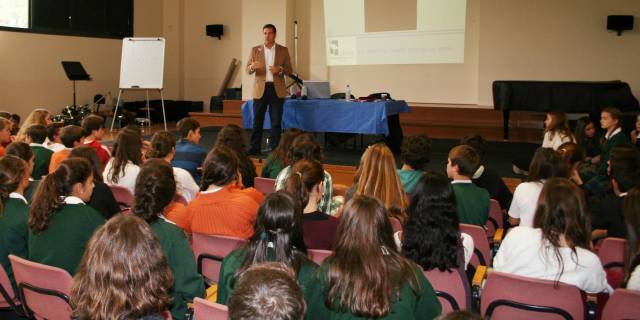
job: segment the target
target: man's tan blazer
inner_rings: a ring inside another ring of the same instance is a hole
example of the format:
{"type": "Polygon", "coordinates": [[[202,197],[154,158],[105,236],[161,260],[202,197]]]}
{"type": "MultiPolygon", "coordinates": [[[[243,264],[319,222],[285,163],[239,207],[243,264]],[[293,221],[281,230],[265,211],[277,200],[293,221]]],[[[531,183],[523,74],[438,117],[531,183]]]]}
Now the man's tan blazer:
{"type": "MultiPolygon", "coordinates": [[[[252,48],[251,52],[246,65],[246,69],[249,74],[254,74],[253,98],[258,99],[262,98],[264,91],[266,79],[266,74],[268,67],[265,62],[265,56],[262,44],[252,48]],[[263,67],[252,71],[250,67],[252,61],[257,61],[261,63],[263,67]]],[[[276,52],[274,62],[274,66],[280,66],[283,70],[278,74],[274,74],[273,77],[274,86],[276,93],[279,98],[283,98],[287,95],[284,76],[292,73],[292,68],[289,53],[287,48],[276,43],[276,52]]]]}

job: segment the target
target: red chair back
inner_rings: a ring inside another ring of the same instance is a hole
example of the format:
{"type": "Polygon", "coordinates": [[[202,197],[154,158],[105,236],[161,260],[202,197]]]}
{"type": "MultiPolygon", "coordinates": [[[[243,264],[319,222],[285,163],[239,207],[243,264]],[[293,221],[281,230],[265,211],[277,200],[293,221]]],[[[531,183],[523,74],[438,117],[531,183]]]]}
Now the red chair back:
{"type": "Polygon", "coordinates": [[[260,177],[256,177],[254,180],[254,188],[259,191],[263,193],[266,196],[270,194],[275,192],[276,184],[276,180],[274,179],[260,177]]]}
{"type": "Polygon", "coordinates": [[[21,314],[21,310],[19,298],[15,293],[11,284],[9,277],[4,268],[0,265],[0,308],[9,308],[13,309],[15,313],[21,314]]]}
{"type": "Polygon", "coordinates": [[[134,197],[130,190],[124,187],[117,185],[108,185],[113,194],[116,201],[120,206],[122,210],[133,207],[134,203],[134,197]]]}
{"type": "Polygon", "coordinates": [[[575,286],[548,280],[542,280],[502,273],[493,271],[489,274],[485,285],[482,291],[481,306],[481,313],[485,318],[494,320],[511,319],[537,319],[541,320],[554,319],[566,319],[581,320],[585,318],[585,305],[581,291],[575,286]]]}
{"type": "Polygon", "coordinates": [[[192,246],[197,265],[198,271],[201,274],[207,279],[217,283],[219,279],[219,275],[222,259],[235,249],[244,245],[247,241],[244,239],[234,237],[215,235],[204,235],[206,234],[193,233],[193,244],[192,246]]]}
{"type": "Polygon", "coordinates": [[[424,271],[424,274],[434,289],[442,307],[442,314],[446,314],[458,310],[471,310],[471,295],[468,283],[464,275],[460,273],[457,269],[450,271],[441,271],[437,269],[435,269],[428,271],[424,271]]]}
{"type": "Polygon", "coordinates": [[[608,300],[603,310],[602,319],[611,320],[634,319],[640,319],[640,291],[621,289],[616,289],[613,294],[608,300]]]}
{"type": "Polygon", "coordinates": [[[474,242],[474,253],[471,259],[470,263],[475,267],[479,265],[492,266],[492,257],[489,243],[485,229],[481,227],[474,225],[464,224],[460,224],[460,232],[465,233],[472,237],[474,242]]]}
{"type": "Polygon", "coordinates": [[[624,266],[627,240],[620,238],[608,237],[601,241],[598,251],[598,256],[607,274],[607,278],[610,285],[614,288],[619,288],[621,284],[624,273],[624,266]]]}
{"type": "Polygon", "coordinates": [[[320,265],[326,258],[332,254],[333,254],[333,251],[328,250],[316,249],[308,249],[307,252],[307,256],[313,261],[317,264],[320,265]]]}
{"type": "Polygon", "coordinates": [[[490,199],[489,214],[489,219],[485,225],[487,236],[490,238],[492,238],[498,228],[503,228],[504,224],[504,219],[502,209],[498,201],[494,199],[490,199]]]}
{"type": "Polygon", "coordinates": [[[72,278],[70,274],[62,269],[26,260],[10,254],[9,257],[18,287],[20,296],[27,312],[39,319],[70,319],[71,315],[71,310],[69,304],[69,295],[72,282],[72,278]]]}
{"type": "Polygon", "coordinates": [[[220,320],[228,320],[228,310],[227,306],[216,303],[210,302],[201,298],[196,297],[194,301],[194,319],[220,320]]]}

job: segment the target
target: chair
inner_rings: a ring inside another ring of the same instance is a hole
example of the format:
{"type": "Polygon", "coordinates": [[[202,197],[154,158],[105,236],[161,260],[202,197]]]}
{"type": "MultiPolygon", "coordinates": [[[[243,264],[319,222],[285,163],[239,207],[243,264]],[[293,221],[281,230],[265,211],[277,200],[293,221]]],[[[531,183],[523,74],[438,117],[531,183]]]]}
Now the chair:
{"type": "Polygon", "coordinates": [[[196,297],[194,301],[194,319],[220,320],[228,320],[228,310],[227,306],[216,303],[210,302],[201,298],[196,297]]]}
{"type": "Polygon", "coordinates": [[[394,233],[403,230],[403,227],[401,223],[398,219],[394,217],[390,217],[389,219],[394,233]]]}
{"type": "Polygon", "coordinates": [[[605,305],[603,310],[602,319],[611,320],[632,319],[636,319],[640,318],[640,313],[639,309],[640,303],[640,291],[629,290],[625,289],[616,289],[605,305]]]}
{"type": "Polygon", "coordinates": [[[127,188],[117,185],[108,185],[112,192],[116,201],[120,206],[122,210],[133,207],[134,203],[134,197],[132,193],[127,188]]]}
{"type": "Polygon", "coordinates": [[[307,252],[307,256],[313,261],[317,264],[320,265],[326,258],[332,254],[333,254],[333,251],[328,250],[316,249],[308,249],[307,252]]]}
{"type": "Polygon", "coordinates": [[[275,186],[276,180],[274,179],[260,177],[256,177],[254,180],[254,188],[259,191],[263,193],[265,196],[275,192],[275,186]]]}
{"type": "Polygon", "coordinates": [[[182,204],[186,206],[188,205],[188,202],[184,196],[178,193],[176,193],[173,199],[174,202],[182,204]]]}
{"type": "Polygon", "coordinates": [[[71,311],[69,303],[69,295],[72,282],[72,278],[70,274],[62,269],[30,261],[10,254],[9,257],[18,287],[20,298],[28,315],[33,316],[37,319],[69,319],[71,316],[71,311]]]}
{"type": "Polygon", "coordinates": [[[627,241],[621,238],[607,237],[601,241],[598,251],[598,256],[607,274],[607,278],[610,285],[615,288],[619,288],[621,284],[624,273],[624,265],[627,241]]]}
{"type": "Polygon", "coordinates": [[[0,309],[4,309],[11,308],[14,312],[20,316],[23,316],[22,307],[19,298],[15,293],[12,286],[9,278],[4,268],[0,265],[0,309]]]}
{"type": "Polygon", "coordinates": [[[504,228],[504,218],[502,209],[498,201],[494,199],[490,199],[489,213],[489,217],[487,223],[486,222],[485,227],[487,234],[488,238],[492,238],[498,228],[504,228]]]}
{"type": "Polygon", "coordinates": [[[506,319],[537,319],[541,320],[554,319],[569,319],[578,320],[585,319],[585,303],[581,292],[577,287],[563,283],[557,283],[551,280],[542,280],[502,273],[494,271],[489,274],[482,292],[481,303],[481,314],[487,319],[497,320],[506,319]]]}
{"type": "Polygon", "coordinates": [[[460,223],[460,232],[465,233],[472,237],[474,242],[474,253],[472,257],[470,262],[476,269],[478,265],[491,266],[492,264],[492,257],[489,242],[487,238],[487,234],[484,228],[474,225],[464,224],[460,223]]]}
{"type": "Polygon", "coordinates": [[[429,271],[424,271],[424,274],[434,289],[442,306],[442,314],[446,314],[454,311],[463,310],[471,310],[471,291],[465,274],[463,274],[457,269],[450,271],[441,271],[437,269],[434,269],[429,271]]]}
{"type": "Polygon", "coordinates": [[[235,249],[245,244],[247,241],[244,239],[234,237],[215,235],[208,235],[196,233],[193,233],[193,246],[192,246],[197,265],[197,271],[207,279],[214,282],[218,283],[221,263],[225,256],[235,249]]]}

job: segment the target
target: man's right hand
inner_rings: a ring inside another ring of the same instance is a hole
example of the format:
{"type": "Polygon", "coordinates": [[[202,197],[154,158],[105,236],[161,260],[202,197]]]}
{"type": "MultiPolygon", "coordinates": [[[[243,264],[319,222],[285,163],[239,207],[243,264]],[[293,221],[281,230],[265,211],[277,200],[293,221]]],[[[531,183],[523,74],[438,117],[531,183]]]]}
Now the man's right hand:
{"type": "Polygon", "coordinates": [[[261,65],[263,64],[258,61],[253,61],[250,66],[251,69],[255,71],[256,70],[260,69],[264,66],[261,65]]]}

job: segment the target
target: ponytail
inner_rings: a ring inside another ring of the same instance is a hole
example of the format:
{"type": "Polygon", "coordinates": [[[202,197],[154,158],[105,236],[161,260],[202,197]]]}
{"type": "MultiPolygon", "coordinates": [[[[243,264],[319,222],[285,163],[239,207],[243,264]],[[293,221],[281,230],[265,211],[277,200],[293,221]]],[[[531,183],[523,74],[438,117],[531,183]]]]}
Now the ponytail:
{"type": "Polygon", "coordinates": [[[147,159],[158,158],[163,158],[167,156],[172,151],[176,144],[174,136],[170,133],[166,131],[161,131],[163,132],[158,132],[153,135],[150,142],[151,146],[151,150],[146,153],[147,159]]]}
{"type": "Polygon", "coordinates": [[[81,158],[70,158],[63,161],[56,170],[45,177],[36,190],[29,213],[28,222],[29,229],[35,234],[39,234],[47,228],[52,215],[57,210],[64,206],[64,198],[70,195],[73,187],[77,183],[85,183],[89,177],[93,175],[93,169],[88,160],[81,158]]]}
{"type": "Polygon", "coordinates": [[[309,194],[313,189],[316,186],[324,180],[324,171],[322,166],[318,161],[312,160],[301,160],[292,165],[291,172],[285,182],[285,190],[294,196],[299,202],[302,208],[306,207],[309,201],[309,194]]]}
{"type": "Polygon", "coordinates": [[[0,159],[0,218],[4,213],[4,203],[9,197],[10,193],[15,192],[26,175],[27,163],[23,160],[15,156],[8,155],[0,159]]]}

